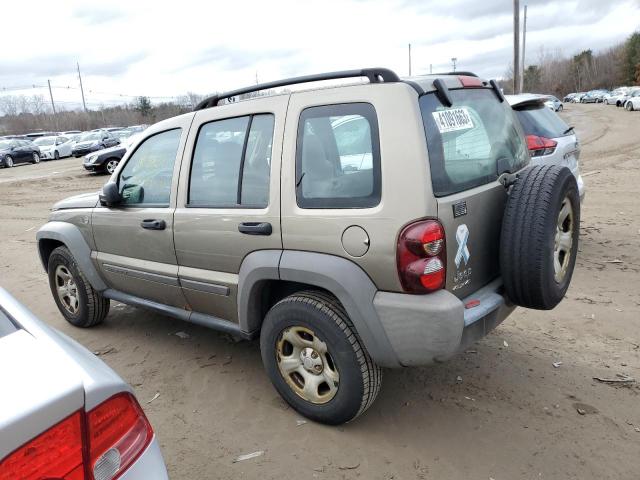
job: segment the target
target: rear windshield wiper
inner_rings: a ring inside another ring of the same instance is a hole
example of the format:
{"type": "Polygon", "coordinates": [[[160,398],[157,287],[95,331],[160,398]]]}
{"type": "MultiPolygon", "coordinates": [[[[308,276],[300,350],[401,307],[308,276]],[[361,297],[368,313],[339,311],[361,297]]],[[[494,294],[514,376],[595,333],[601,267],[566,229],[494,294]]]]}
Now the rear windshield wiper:
{"type": "Polygon", "coordinates": [[[574,127],[572,126],[571,125],[568,129],[563,132],[563,135],[565,135],[569,133],[574,130],[574,127]]]}

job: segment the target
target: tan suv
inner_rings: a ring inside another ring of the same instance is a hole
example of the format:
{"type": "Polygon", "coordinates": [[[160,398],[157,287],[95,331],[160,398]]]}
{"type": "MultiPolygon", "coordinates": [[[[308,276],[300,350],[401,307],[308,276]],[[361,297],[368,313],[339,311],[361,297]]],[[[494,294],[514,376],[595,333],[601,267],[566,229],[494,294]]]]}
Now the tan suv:
{"type": "Polygon", "coordinates": [[[387,69],[366,69],[295,78],[233,91],[207,99],[189,113],[152,125],[128,152],[101,193],[73,197],[56,204],[49,222],[37,233],[39,252],[57,305],[69,323],[85,328],[104,320],[111,300],[152,309],[247,339],[259,336],[264,366],[276,389],[299,412],[316,421],[337,424],[354,419],[371,405],[380,389],[382,368],[410,367],[445,360],[498,325],[517,305],[541,309],[554,308],[569,286],[577,251],[580,205],[576,180],[568,169],[548,166],[528,168],[529,156],[520,127],[497,85],[465,72],[403,79],[387,69]],[[366,76],[367,81],[259,97],[254,92],[301,83],[366,76]]]}

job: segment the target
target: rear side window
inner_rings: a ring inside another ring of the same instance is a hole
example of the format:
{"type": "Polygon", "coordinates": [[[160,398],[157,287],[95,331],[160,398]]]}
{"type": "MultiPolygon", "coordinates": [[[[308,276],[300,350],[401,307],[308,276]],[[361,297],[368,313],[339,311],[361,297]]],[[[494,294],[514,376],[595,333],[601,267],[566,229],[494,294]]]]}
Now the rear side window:
{"type": "Polygon", "coordinates": [[[445,107],[433,93],[420,97],[420,104],[427,141],[433,190],[436,196],[445,196],[463,191],[495,181],[502,172],[514,172],[525,166],[529,160],[525,143],[514,116],[507,102],[500,102],[493,91],[488,89],[456,89],[449,92],[453,103],[451,108],[445,107]]]}
{"type": "Polygon", "coordinates": [[[301,208],[368,208],[379,204],[381,187],[379,137],[377,119],[374,106],[364,103],[352,103],[308,108],[303,111],[299,120],[296,155],[297,203],[301,208]]]}
{"type": "Polygon", "coordinates": [[[534,135],[549,138],[556,138],[571,134],[571,132],[567,124],[553,111],[545,106],[537,105],[517,107],[516,114],[524,131],[525,135],[534,135]]]}
{"type": "Polygon", "coordinates": [[[204,124],[199,131],[193,158],[190,176],[188,206],[195,207],[221,208],[228,207],[263,208],[268,205],[269,195],[269,184],[274,124],[274,116],[270,113],[215,121],[204,124]]]}

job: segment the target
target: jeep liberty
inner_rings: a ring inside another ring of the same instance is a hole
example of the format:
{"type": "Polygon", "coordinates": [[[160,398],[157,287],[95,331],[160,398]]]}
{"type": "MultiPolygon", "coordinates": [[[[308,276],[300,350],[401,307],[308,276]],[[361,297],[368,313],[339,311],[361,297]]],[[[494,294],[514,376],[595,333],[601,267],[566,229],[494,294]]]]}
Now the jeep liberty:
{"type": "Polygon", "coordinates": [[[73,196],[54,205],[49,222],[37,232],[38,250],[60,313],[73,325],[87,328],[105,320],[112,300],[153,310],[246,339],[259,338],[264,367],[278,393],[295,409],[310,419],[329,424],[346,423],[364,412],[373,402],[381,387],[382,369],[418,366],[444,361],[497,326],[518,306],[551,310],[561,301],[571,281],[578,244],[580,204],[575,178],[567,168],[531,165],[522,130],[496,83],[465,72],[401,79],[391,70],[376,68],[307,76],[253,86],[206,98],[194,111],[150,126],[127,152],[101,193],[73,196]],[[255,92],[291,85],[352,78],[358,82],[259,96],[255,92]]]}

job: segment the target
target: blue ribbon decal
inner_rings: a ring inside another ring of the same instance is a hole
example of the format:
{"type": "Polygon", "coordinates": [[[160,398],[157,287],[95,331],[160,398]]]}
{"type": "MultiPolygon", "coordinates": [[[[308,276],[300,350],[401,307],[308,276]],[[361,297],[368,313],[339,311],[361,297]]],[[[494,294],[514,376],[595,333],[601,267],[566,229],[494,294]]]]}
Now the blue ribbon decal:
{"type": "Polygon", "coordinates": [[[460,224],[456,232],[456,238],[458,245],[458,249],[455,258],[455,262],[457,269],[464,258],[465,265],[467,265],[470,257],[470,253],[467,247],[467,243],[469,235],[469,231],[466,224],[460,224]]]}

